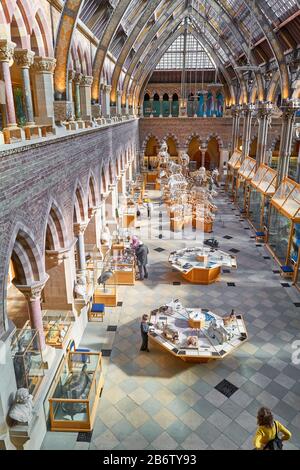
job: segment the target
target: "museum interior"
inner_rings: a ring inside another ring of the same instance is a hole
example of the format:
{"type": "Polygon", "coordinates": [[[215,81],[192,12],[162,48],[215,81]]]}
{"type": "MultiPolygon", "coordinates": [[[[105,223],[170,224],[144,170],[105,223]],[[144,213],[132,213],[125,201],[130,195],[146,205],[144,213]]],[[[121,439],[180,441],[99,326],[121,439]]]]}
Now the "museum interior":
{"type": "Polygon", "coordinates": [[[300,2],[296,0],[0,0],[0,450],[243,450],[262,449],[274,439],[277,425],[286,450],[300,450],[300,2]]]}

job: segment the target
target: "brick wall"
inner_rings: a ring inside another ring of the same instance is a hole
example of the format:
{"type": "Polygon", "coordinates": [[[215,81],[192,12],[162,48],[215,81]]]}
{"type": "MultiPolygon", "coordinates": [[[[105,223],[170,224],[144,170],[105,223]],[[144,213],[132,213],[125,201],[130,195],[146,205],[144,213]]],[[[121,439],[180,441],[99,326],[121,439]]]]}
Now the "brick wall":
{"type": "Polygon", "coordinates": [[[88,198],[88,185],[91,172],[94,176],[99,192],[101,185],[101,177],[102,169],[107,167],[111,160],[115,166],[116,159],[123,157],[125,151],[139,148],[138,121],[136,120],[103,128],[80,132],[68,136],[26,146],[17,149],[0,152],[0,301],[1,305],[0,316],[0,338],[4,329],[5,299],[4,295],[9,262],[17,230],[18,225],[22,224],[33,238],[34,242],[44,257],[45,235],[48,214],[53,200],[59,207],[65,220],[69,239],[73,239],[73,211],[76,187],[79,182],[88,198]]]}
{"type": "MultiPolygon", "coordinates": [[[[160,141],[165,137],[173,135],[178,143],[179,149],[186,150],[189,142],[193,135],[199,136],[201,140],[209,139],[210,136],[217,136],[225,149],[231,144],[232,128],[232,117],[225,118],[144,118],[140,120],[140,135],[141,151],[150,134],[156,137],[160,141]]],[[[269,134],[269,146],[280,135],[281,123],[280,119],[274,119],[269,134]]],[[[258,130],[258,126],[253,119],[252,132],[252,137],[257,136],[258,130]]],[[[241,119],[240,133],[242,137],[243,126],[241,119]]]]}

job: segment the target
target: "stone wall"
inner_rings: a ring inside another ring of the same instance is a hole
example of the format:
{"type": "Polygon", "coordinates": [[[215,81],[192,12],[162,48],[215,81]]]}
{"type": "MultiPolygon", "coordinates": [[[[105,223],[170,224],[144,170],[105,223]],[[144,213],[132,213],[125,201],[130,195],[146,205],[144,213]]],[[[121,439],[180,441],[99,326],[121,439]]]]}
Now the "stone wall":
{"type": "Polygon", "coordinates": [[[49,139],[43,142],[29,145],[12,150],[7,150],[0,152],[0,225],[1,229],[0,234],[0,339],[4,332],[6,321],[6,308],[5,303],[6,281],[11,253],[18,230],[22,225],[31,237],[44,260],[45,235],[48,215],[52,202],[58,206],[64,218],[68,233],[68,239],[73,240],[73,215],[76,186],[81,185],[85,198],[88,197],[89,178],[92,174],[97,186],[96,191],[101,192],[101,175],[104,168],[108,181],[108,165],[110,161],[115,165],[116,159],[123,158],[125,153],[132,155],[139,148],[138,121],[133,120],[128,122],[74,133],[64,137],[49,139]]]}

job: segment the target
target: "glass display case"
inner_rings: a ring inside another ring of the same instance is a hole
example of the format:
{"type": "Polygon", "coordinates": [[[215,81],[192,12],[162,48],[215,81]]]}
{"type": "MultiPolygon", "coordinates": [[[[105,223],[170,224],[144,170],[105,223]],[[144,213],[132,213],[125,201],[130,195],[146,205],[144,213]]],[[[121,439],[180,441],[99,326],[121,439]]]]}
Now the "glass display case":
{"type": "Polygon", "coordinates": [[[237,184],[236,187],[235,200],[238,206],[242,211],[246,210],[247,203],[247,199],[249,194],[249,184],[255,173],[256,162],[252,157],[247,157],[242,164],[238,172],[237,184]]]}
{"type": "Polygon", "coordinates": [[[83,352],[74,352],[68,352],[67,356],[59,369],[54,380],[54,384],[53,391],[49,398],[50,410],[50,423],[51,431],[90,431],[93,429],[99,397],[103,386],[102,358],[101,353],[83,352]]]}
{"type": "Polygon", "coordinates": [[[235,150],[232,155],[227,164],[228,169],[227,172],[226,180],[225,185],[226,190],[231,194],[233,194],[235,190],[237,177],[238,170],[240,169],[241,165],[242,152],[238,151],[240,150],[235,150]]]}
{"type": "Polygon", "coordinates": [[[17,388],[27,388],[34,397],[44,377],[44,369],[42,353],[40,346],[39,335],[37,330],[26,328],[22,329],[17,329],[14,333],[11,339],[11,351],[17,386],[17,388]]]}
{"type": "Polygon", "coordinates": [[[61,349],[65,346],[69,339],[69,336],[74,318],[72,312],[68,311],[55,311],[47,310],[43,312],[43,325],[45,336],[46,343],[50,346],[61,349]]]}
{"type": "Polygon", "coordinates": [[[287,266],[296,264],[298,267],[298,258],[299,244],[298,229],[300,221],[300,185],[290,179],[286,178],[281,184],[275,193],[271,201],[270,222],[269,226],[268,245],[280,263],[287,266]]]}
{"type": "Polygon", "coordinates": [[[252,179],[250,183],[249,192],[248,208],[247,213],[249,219],[256,231],[264,231],[264,228],[269,226],[269,215],[270,201],[275,191],[275,184],[277,175],[276,171],[265,165],[260,165],[260,166],[252,179]]]}
{"type": "Polygon", "coordinates": [[[94,281],[94,288],[93,303],[101,303],[108,307],[117,307],[117,285],[115,272],[112,265],[111,260],[111,254],[112,253],[108,252],[104,259],[98,261],[94,268],[94,273],[93,277],[94,281]]]}
{"type": "Polygon", "coordinates": [[[112,256],[110,261],[112,269],[115,275],[108,281],[108,285],[115,282],[117,286],[118,285],[135,285],[135,259],[133,251],[130,249],[126,249],[118,255],[112,256]]]}

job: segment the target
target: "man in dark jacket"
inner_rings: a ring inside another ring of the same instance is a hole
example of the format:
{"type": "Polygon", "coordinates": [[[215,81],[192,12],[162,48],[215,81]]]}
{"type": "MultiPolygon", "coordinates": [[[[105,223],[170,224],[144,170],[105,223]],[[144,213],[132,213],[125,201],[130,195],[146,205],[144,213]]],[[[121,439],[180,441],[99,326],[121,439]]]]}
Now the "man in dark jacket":
{"type": "Polygon", "coordinates": [[[138,267],[139,268],[140,280],[142,280],[145,278],[143,277],[148,278],[148,273],[147,269],[148,259],[149,250],[147,246],[140,242],[140,244],[136,250],[136,254],[138,267]]]}
{"type": "Polygon", "coordinates": [[[142,344],[140,350],[149,352],[148,345],[148,334],[149,330],[148,315],[146,314],[144,314],[142,318],[141,324],[140,326],[141,330],[142,344]]]}

